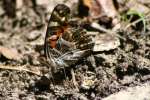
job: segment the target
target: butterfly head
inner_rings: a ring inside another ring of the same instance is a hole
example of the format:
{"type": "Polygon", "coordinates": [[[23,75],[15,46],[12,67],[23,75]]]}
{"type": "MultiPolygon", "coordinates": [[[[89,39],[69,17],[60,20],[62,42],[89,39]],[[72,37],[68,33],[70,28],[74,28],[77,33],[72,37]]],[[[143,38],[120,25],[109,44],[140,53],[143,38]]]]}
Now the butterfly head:
{"type": "Polygon", "coordinates": [[[70,17],[70,8],[67,6],[63,4],[59,4],[54,8],[53,12],[54,10],[53,14],[54,12],[54,15],[58,16],[60,21],[64,23],[64,22],[68,22],[68,18],[70,17]]]}
{"type": "Polygon", "coordinates": [[[55,7],[54,11],[55,11],[62,17],[67,15],[70,14],[70,8],[66,6],[63,4],[59,4],[55,7]]]}

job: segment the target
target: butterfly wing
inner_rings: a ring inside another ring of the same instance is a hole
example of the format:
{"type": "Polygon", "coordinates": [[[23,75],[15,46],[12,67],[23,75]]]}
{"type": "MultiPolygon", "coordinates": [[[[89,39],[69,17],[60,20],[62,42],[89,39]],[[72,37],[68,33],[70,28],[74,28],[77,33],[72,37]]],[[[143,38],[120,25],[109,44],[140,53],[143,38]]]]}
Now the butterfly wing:
{"type": "Polygon", "coordinates": [[[73,27],[69,26],[70,8],[63,4],[58,4],[54,9],[52,13],[48,24],[45,40],[45,55],[48,61],[51,66],[56,68],[57,66],[57,70],[59,68],[67,67],[78,61],[81,58],[88,54],[89,48],[93,47],[93,43],[89,42],[92,40],[86,34],[86,33],[82,28],[78,27],[73,27]]]}
{"type": "Polygon", "coordinates": [[[66,6],[63,4],[58,4],[54,9],[49,20],[49,21],[46,34],[45,39],[45,54],[46,58],[50,58],[50,60],[52,55],[55,56],[59,56],[62,54],[56,49],[59,48],[60,48],[58,43],[57,43],[59,39],[65,28],[66,27],[67,27],[68,18],[70,14],[70,9],[66,6]]]}

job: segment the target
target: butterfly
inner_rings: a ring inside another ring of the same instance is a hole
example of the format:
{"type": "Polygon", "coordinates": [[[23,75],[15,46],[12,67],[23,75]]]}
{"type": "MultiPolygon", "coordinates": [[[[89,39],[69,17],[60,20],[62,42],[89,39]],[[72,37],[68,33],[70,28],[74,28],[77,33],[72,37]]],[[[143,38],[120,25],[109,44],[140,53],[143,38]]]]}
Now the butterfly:
{"type": "Polygon", "coordinates": [[[45,39],[44,48],[44,52],[47,60],[49,64],[56,73],[59,69],[66,67],[68,67],[76,63],[81,59],[82,59],[91,53],[91,48],[93,48],[94,43],[92,42],[92,38],[90,38],[90,36],[86,34],[86,31],[79,25],[74,25],[70,23],[74,23],[71,20],[71,12],[69,7],[63,4],[58,4],[54,9],[51,14],[51,16],[48,23],[45,39]]]}

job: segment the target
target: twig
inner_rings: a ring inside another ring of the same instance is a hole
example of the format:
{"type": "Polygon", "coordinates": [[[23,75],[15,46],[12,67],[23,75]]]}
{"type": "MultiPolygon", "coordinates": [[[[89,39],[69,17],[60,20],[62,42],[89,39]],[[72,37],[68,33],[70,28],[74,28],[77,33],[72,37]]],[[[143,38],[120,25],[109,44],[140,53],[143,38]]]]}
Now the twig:
{"type": "MultiPolygon", "coordinates": [[[[144,19],[140,18],[136,20],[131,23],[130,23],[126,26],[124,30],[126,30],[130,27],[133,26],[143,20],[144,19]]],[[[148,17],[150,17],[150,15],[149,13],[146,17],[145,15],[145,21],[149,21],[148,17]]]]}
{"type": "Polygon", "coordinates": [[[109,34],[114,35],[124,40],[127,40],[125,38],[117,34],[116,33],[115,35],[116,31],[113,31],[100,26],[100,25],[96,23],[92,23],[91,27],[92,26],[94,28],[100,30],[98,31],[102,31],[109,34]]]}
{"type": "Polygon", "coordinates": [[[75,87],[77,91],[79,91],[78,84],[76,81],[75,74],[74,75],[74,71],[75,70],[71,69],[72,80],[75,87]]]}
{"type": "Polygon", "coordinates": [[[40,69],[36,68],[38,67],[32,66],[28,66],[28,67],[24,65],[22,66],[14,66],[8,65],[10,66],[6,65],[2,65],[1,63],[0,68],[3,69],[14,70],[21,71],[25,71],[30,73],[35,74],[39,76],[42,76],[40,69]]]}
{"type": "Polygon", "coordinates": [[[142,18],[141,18],[137,20],[132,22],[133,23],[130,23],[126,26],[124,30],[126,30],[130,27],[133,26],[143,20],[142,18]]]}

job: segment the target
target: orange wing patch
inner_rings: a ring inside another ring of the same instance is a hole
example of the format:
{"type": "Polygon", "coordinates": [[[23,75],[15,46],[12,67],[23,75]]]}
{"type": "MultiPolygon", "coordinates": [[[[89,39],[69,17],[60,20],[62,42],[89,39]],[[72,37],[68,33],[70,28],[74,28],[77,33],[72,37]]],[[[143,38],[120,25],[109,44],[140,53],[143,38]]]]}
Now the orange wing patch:
{"type": "Polygon", "coordinates": [[[57,42],[58,39],[61,38],[64,32],[67,31],[68,27],[66,24],[65,26],[64,26],[58,30],[55,34],[55,35],[50,36],[48,39],[48,43],[49,43],[51,48],[56,48],[57,42]]]}

